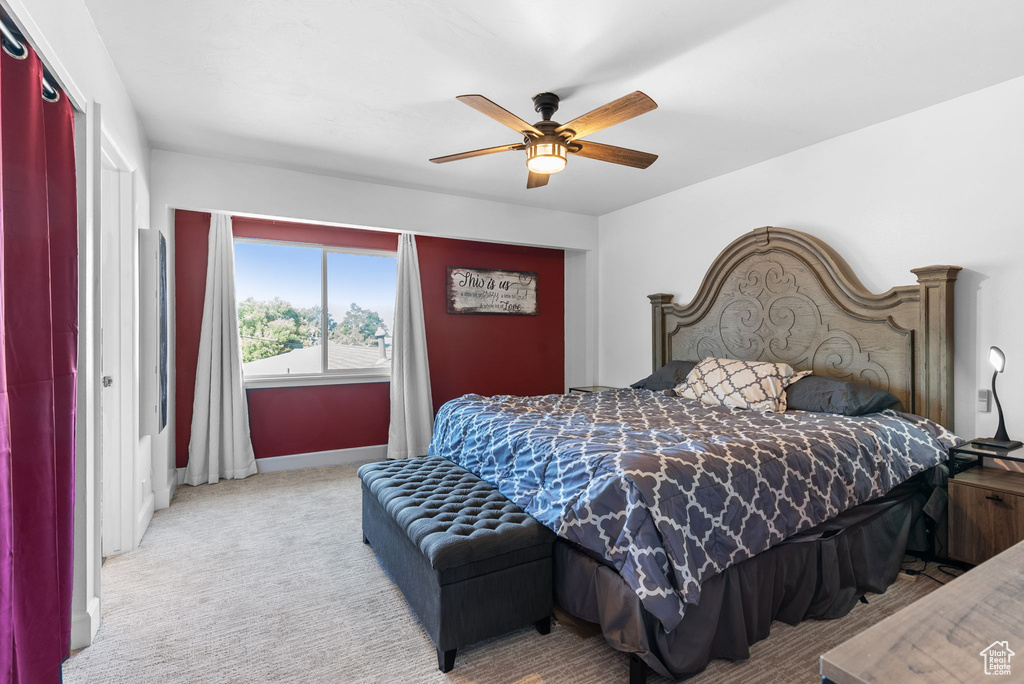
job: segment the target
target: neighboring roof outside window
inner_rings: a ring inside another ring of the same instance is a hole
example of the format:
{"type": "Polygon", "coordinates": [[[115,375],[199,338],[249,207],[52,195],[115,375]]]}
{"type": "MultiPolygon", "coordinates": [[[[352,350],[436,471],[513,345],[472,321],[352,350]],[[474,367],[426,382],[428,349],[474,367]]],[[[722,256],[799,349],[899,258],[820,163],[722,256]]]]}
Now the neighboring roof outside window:
{"type": "MultiPolygon", "coordinates": [[[[242,364],[244,376],[264,376],[298,374],[302,375],[320,373],[320,346],[312,346],[242,364]]],[[[390,336],[386,345],[386,358],[382,360],[378,346],[367,346],[330,343],[328,347],[328,360],[329,370],[357,369],[379,367],[390,368],[390,336]]]]}

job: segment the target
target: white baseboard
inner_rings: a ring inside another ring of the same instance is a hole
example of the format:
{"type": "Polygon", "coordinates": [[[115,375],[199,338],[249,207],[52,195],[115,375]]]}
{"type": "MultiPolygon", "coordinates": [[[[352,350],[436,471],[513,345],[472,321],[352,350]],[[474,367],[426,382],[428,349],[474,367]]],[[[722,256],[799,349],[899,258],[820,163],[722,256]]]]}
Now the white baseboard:
{"type": "Polygon", "coordinates": [[[154,490],[154,504],[155,510],[161,510],[168,507],[179,482],[177,473],[175,468],[169,468],[166,481],[169,485],[154,490]]]}
{"type": "Polygon", "coordinates": [[[99,597],[95,596],[89,601],[86,612],[72,615],[72,622],[70,638],[70,649],[75,650],[87,647],[91,645],[99,626],[100,601],[99,597]]]}
{"type": "Polygon", "coordinates": [[[159,510],[169,507],[172,496],[172,490],[171,486],[157,489],[154,490],[154,509],[159,510]]]}
{"type": "MultiPolygon", "coordinates": [[[[262,458],[255,459],[259,473],[268,473],[336,465],[346,465],[386,460],[387,456],[387,445],[368,446],[262,458]]],[[[186,468],[177,468],[176,483],[180,485],[184,483],[186,468]]]]}
{"type": "Polygon", "coordinates": [[[134,543],[134,548],[138,547],[153,517],[155,509],[155,497],[154,493],[150,493],[146,498],[140,510],[136,520],[134,543]]]}

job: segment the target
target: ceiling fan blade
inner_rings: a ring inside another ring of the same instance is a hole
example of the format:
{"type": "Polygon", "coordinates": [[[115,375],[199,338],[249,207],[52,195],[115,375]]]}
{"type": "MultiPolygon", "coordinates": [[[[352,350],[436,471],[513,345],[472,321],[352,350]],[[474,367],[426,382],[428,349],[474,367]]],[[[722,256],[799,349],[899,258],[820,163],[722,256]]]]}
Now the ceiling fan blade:
{"type": "Polygon", "coordinates": [[[544,186],[548,183],[549,178],[549,174],[541,174],[530,172],[528,177],[527,188],[531,189],[544,186]]]}
{"type": "MultiPolygon", "coordinates": [[[[658,155],[625,148],[586,141],[580,141],[573,143],[580,148],[574,153],[582,157],[619,164],[641,169],[646,169],[657,160],[658,155]]],[[[573,152],[573,145],[570,145],[570,152],[573,152]]]]}
{"type": "Polygon", "coordinates": [[[512,129],[523,134],[528,132],[538,136],[543,135],[540,131],[530,124],[481,95],[475,94],[459,95],[456,99],[512,129]]]}
{"type": "Polygon", "coordinates": [[[653,110],[657,108],[657,104],[648,96],[639,90],[595,109],[557,128],[556,132],[562,132],[571,128],[575,133],[573,138],[578,139],[653,110]]]}
{"type": "Polygon", "coordinates": [[[474,150],[430,159],[429,161],[433,163],[443,163],[476,157],[505,151],[524,150],[526,145],[520,144],[509,144],[495,147],[474,150]]]}

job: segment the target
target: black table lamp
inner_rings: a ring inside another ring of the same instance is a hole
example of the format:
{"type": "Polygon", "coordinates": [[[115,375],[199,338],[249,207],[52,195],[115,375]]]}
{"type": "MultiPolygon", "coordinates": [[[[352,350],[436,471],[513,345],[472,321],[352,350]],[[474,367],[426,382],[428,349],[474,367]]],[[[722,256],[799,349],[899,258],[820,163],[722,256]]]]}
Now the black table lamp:
{"type": "Polygon", "coordinates": [[[998,427],[994,438],[988,439],[976,439],[972,441],[977,444],[1002,449],[1012,450],[1022,446],[1022,442],[1010,440],[1006,431],[1003,412],[996,391],[996,380],[999,374],[1003,372],[1005,367],[1005,355],[998,347],[992,346],[990,350],[990,362],[994,369],[992,384],[992,391],[999,417],[998,427]]]}

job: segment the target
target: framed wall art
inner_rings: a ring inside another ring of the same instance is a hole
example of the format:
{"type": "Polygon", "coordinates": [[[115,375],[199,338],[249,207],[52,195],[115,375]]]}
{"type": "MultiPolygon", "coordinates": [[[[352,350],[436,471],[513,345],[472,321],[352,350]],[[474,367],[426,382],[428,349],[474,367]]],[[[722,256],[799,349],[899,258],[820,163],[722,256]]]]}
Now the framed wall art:
{"type": "Polygon", "coordinates": [[[448,313],[461,314],[490,314],[535,316],[538,312],[537,287],[537,272],[531,272],[467,268],[449,266],[447,272],[448,313]]]}

